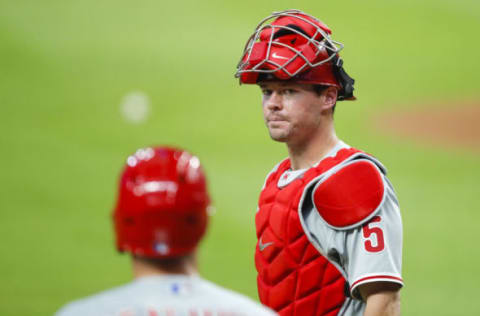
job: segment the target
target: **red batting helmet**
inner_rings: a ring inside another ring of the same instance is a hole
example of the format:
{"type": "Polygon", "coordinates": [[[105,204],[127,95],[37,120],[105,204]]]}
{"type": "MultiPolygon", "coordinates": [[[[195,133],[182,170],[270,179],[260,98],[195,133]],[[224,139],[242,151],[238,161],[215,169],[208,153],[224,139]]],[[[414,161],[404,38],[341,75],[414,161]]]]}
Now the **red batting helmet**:
{"type": "Polygon", "coordinates": [[[128,157],[126,166],[121,174],[117,204],[113,214],[117,247],[120,252],[126,251],[136,255],[161,258],[181,256],[192,252],[204,234],[207,223],[207,209],[209,205],[209,196],[207,190],[205,175],[198,158],[183,150],[171,147],[141,148],[134,154],[128,157]]]}
{"type": "Polygon", "coordinates": [[[343,44],[332,39],[330,30],[325,24],[314,17],[298,10],[288,10],[280,12],[275,12],[260,22],[247,42],[236,72],[235,76],[239,78],[240,83],[253,84],[259,81],[272,79],[281,80],[287,80],[291,79],[298,83],[332,86],[338,88],[338,100],[354,100],[353,91],[354,80],[347,75],[343,68],[343,62],[337,53],[343,48],[343,44]]]}

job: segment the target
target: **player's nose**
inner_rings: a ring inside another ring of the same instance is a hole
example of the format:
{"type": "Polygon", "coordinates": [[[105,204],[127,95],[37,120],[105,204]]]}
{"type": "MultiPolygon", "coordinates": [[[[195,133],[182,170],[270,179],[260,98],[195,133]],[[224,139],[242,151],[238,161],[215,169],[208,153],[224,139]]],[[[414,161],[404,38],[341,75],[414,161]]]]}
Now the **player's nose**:
{"type": "Polygon", "coordinates": [[[270,110],[280,110],[283,106],[282,101],[283,103],[283,99],[282,96],[279,92],[275,91],[273,91],[269,97],[267,99],[265,103],[265,106],[270,110]]]}

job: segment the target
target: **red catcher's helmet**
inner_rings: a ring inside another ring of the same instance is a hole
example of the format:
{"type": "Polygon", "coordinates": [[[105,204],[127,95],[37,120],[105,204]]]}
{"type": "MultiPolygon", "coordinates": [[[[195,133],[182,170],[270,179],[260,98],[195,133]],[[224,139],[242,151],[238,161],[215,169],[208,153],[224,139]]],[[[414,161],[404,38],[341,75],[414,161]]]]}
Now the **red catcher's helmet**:
{"type": "Polygon", "coordinates": [[[276,12],[261,21],[247,42],[236,72],[235,76],[239,78],[240,83],[254,84],[262,80],[293,80],[298,83],[330,86],[338,88],[338,100],[354,100],[353,91],[354,80],[346,74],[343,68],[343,62],[338,53],[343,48],[343,44],[332,39],[330,30],[325,24],[314,17],[298,10],[288,10],[280,12],[276,12]]]}
{"type": "Polygon", "coordinates": [[[205,175],[198,158],[183,150],[171,147],[141,148],[134,154],[128,157],[126,166],[121,174],[117,204],[113,214],[114,225],[116,234],[116,244],[119,251],[147,257],[164,258],[181,256],[191,253],[195,248],[205,232],[207,224],[207,211],[210,201],[207,188],[205,175]]]}

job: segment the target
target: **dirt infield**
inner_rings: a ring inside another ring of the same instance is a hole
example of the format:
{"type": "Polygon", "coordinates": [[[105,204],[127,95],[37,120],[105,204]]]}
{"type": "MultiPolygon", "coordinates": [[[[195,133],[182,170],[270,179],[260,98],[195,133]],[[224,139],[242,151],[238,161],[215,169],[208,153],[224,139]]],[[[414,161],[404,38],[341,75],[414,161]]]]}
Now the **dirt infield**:
{"type": "Polygon", "coordinates": [[[423,107],[418,110],[411,109],[403,111],[383,113],[374,117],[374,124],[382,130],[389,134],[404,138],[409,138],[419,143],[427,143],[438,146],[451,148],[460,147],[480,153],[480,101],[475,102],[469,102],[453,103],[446,105],[440,105],[428,107],[423,107]]]}

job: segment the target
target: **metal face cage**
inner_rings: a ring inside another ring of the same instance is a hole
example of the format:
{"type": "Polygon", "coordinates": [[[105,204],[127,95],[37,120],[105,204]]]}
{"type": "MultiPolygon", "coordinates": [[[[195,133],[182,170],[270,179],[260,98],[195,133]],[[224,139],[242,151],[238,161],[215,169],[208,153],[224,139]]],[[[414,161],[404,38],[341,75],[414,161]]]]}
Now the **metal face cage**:
{"type": "Polygon", "coordinates": [[[285,73],[290,78],[295,76],[306,69],[317,67],[332,60],[345,46],[341,43],[332,39],[330,35],[330,29],[319,20],[299,10],[285,10],[287,11],[275,12],[260,21],[254,32],[249,38],[245,46],[241,59],[238,64],[235,77],[239,78],[244,73],[275,73],[281,71],[285,73]],[[293,45],[277,40],[276,35],[281,34],[294,34],[303,38],[309,46],[313,49],[314,55],[306,56],[303,52],[293,45]],[[281,64],[270,58],[272,50],[279,47],[285,47],[294,54],[285,62],[281,64]],[[252,62],[252,52],[254,52],[256,43],[266,42],[266,52],[261,60],[256,60],[252,62]],[[281,25],[273,23],[283,17],[290,17],[296,24],[281,25]],[[298,67],[293,64],[299,57],[302,61],[298,67]],[[262,39],[261,35],[269,32],[268,40],[262,39]],[[311,28],[309,34],[304,28],[306,27],[311,28]],[[292,69],[287,69],[290,65],[292,69]]]}

